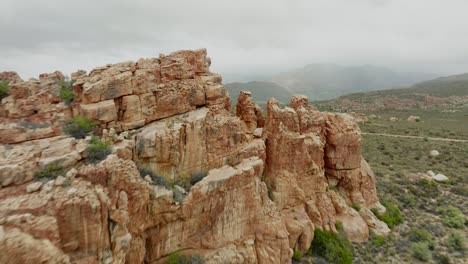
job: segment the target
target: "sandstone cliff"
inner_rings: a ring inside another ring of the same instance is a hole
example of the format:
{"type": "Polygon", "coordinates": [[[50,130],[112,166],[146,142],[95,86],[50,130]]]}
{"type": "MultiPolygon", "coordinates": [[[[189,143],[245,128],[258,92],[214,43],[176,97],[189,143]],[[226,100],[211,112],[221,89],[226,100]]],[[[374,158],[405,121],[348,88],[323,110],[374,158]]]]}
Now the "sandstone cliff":
{"type": "Polygon", "coordinates": [[[62,73],[42,74],[39,79],[23,81],[13,72],[0,73],[0,78],[10,83],[9,97],[2,99],[0,107],[0,254],[0,263],[163,263],[172,252],[203,255],[207,263],[290,263],[294,248],[305,252],[310,246],[316,228],[336,231],[335,223],[341,220],[345,232],[352,241],[366,241],[370,230],[385,235],[389,230],[369,209],[386,210],[378,202],[373,172],[360,154],[360,128],[345,116],[320,112],[309,106],[306,97],[294,96],[289,106],[281,107],[275,99],[268,100],[266,120],[262,111],[253,101],[249,92],[241,92],[236,109],[232,110],[229,96],[223,86],[219,75],[209,72],[210,59],[206,55],[206,50],[176,52],[169,55],[99,67],[88,73],[81,71],[72,74],[74,101],[69,105],[59,99],[60,83],[66,79],[62,73]],[[113,154],[97,164],[87,162],[85,149],[91,139],[75,139],[63,133],[64,122],[74,116],[82,116],[94,120],[98,126],[95,133],[112,144],[113,154]],[[148,175],[140,175],[141,168],[176,184],[191,175],[203,174],[204,178],[185,189],[158,184],[148,175]],[[62,175],[48,181],[35,179],[33,175],[52,164],[64,168],[62,175]],[[358,203],[362,208],[359,213],[350,207],[358,203]]]}

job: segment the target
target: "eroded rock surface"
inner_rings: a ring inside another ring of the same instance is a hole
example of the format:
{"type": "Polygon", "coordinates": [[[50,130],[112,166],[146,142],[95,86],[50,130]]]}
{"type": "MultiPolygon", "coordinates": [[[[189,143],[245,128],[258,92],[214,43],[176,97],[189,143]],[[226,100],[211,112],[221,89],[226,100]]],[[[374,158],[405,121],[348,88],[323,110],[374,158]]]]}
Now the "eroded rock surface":
{"type": "Polygon", "coordinates": [[[268,100],[266,118],[247,90],[240,93],[235,111],[231,111],[231,102],[219,75],[209,72],[210,59],[206,55],[206,50],[177,52],[152,58],[97,67],[89,73],[79,71],[72,74],[75,99],[69,106],[60,100],[59,92],[66,77],[59,72],[42,74],[38,80],[22,81],[15,72],[0,73],[0,78],[10,83],[10,95],[2,100],[0,107],[0,254],[0,263],[164,263],[173,252],[202,255],[207,263],[290,263],[294,250],[307,251],[314,237],[315,227],[336,232],[336,222],[340,221],[350,240],[360,242],[368,239],[370,230],[383,236],[389,233],[389,228],[372,214],[371,208],[384,209],[379,203],[375,187],[375,176],[367,163],[360,155],[360,131],[355,122],[343,115],[320,112],[309,106],[307,97],[294,95],[289,106],[281,108],[275,99],[268,100]],[[62,128],[65,120],[78,115],[88,117],[97,123],[96,133],[112,145],[113,154],[97,164],[88,162],[86,150],[91,138],[75,139],[63,134],[62,128]],[[33,175],[51,165],[65,169],[57,177],[39,179],[33,175]],[[158,183],[161,179],[174,184],[194,175],[202,176],[190,187],[158,183]],[[352,207],[353,203],[361,206],[359,213],[352,207]],[[139,170],[144,169],[149,175],[140,175],[139,170]]]}

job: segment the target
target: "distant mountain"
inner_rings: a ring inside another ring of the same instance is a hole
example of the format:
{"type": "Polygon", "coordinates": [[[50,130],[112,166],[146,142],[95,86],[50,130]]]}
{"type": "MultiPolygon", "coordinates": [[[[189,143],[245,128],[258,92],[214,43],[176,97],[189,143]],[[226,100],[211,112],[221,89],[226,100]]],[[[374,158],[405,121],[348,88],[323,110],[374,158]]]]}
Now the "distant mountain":
{"type": "Polygon", "coordinates": [[[245,83],[238,83],[240,82],[226,84],[223,86],[229,91],[232,101],[236,103],[239,94],[241,90],[251,91],[254,101],[261,103],[265,102],[270,98],[275,98],[283,103],[288,103],[291,97],[292,93],[279,85],[272,82],[256,81],[245,83]]]}
{"type": "Polygon", "coordinates": [[[279,74],[272,77],[272,82],[277,84],[294,93],[304,94],[309,96],[310,100],[320,100],[331,99],[341,95],[357,92],[362,92],[392,88],[409,86],[421,81],[437,77],[432,74],[422,73],[403,73],[394,71],[387,68],[368,65],[360,66],[341,66],[333,64],[311,64],[302,68],[279,74]]]}
{"type": "Polygon", "coordinates": [[[415,84],[411,89],[414,89],[420,92],[423,92],[431,95],[443,97],[448,96],[464,96],[468,95],[468,73],[463,73],[465,74],[453,75],[439,78],[415,84]]]}
{"type": "Polygon", "coordinates": [[[401,110],[406,109],[439,107],[446,108],[459,108],[468,106],[468,73],[443,77],[418,83],[406,88],[392,89],[348,94],[329,101],[315,102],[315,104],[320,110],[337,111],[361,111],[393,109],[397,109],[401,110]]]}

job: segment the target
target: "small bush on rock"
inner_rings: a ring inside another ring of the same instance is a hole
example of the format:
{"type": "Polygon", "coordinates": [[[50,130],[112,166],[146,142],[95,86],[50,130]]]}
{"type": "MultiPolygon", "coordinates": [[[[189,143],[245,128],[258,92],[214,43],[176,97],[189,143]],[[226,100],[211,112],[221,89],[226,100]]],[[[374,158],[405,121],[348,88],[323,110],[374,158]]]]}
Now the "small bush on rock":
{"type": "Polygon", "coordinates": [[[8,82],[4,81],[0,81],[0,100],[1,100],[9,95],[9,90],[10,88],[8,82]]]}
{"type": "Polygon", "coordinates": [[[74,100],[74,96],[73,87],[74,80],[70,80],[66,79],[67,80],[62,81],[60,85],[61,86],[60,91],[60,98],[68,105],[74,100]]]}
{"type": "Polygon", "coordinates": [[[139,168],[139,172],[141,177],[145,177],[145,176],[149,175],[152,180],[152,184],[155,185],[162,186],[169,189],[170,187],[170,185],[166,178],[166,177],[158,175],[156,173],[149,169],[145,168],[139,168]]]}
{"type": "Polygon", "coordinates": [[[53,179],[54,179],[64,172],[64,168],[57,163],[53,163],[49,164],[40,170],[35,173],[34,178],[35,180],[40,181],[47,181],[53,179]]]}
{"type": "Polygon", "coordinates": [[[64,132],[78,139],[82,139],[86,137],[86,135],[93,131],[94,127],[95,127],[96,123],[89,119],[84,117],[78,116],[75,117],[67,121],[66,124],[64,128],[64,132]]]}
{"type": "Polygon", "coordinates": [[[91,143],[86,149],[87,160],[91,162],[92,163],[96,163],[100,161],[105,159],[108,155],[112,153],[112,149],[110,144],[106,142],[104,142],[99,138],[94,136],[91,140],[91,143]]]}
{"type": "Polygon", "coordinates": [[[311,248],[307,254],[313,255],[317,255],[324,258],[330,263],[352,264],[353,255],[353,246],[344,235],[340,234],[336,234],[329,231],[324,231],[318,228],[316,228],[314,233],[314,237],[311,248]]]}
{"type": "Polygon", "coordinates": [[[185,174],[181,174],[183,175],[179,175],[176,179],[173,180],[171,184],[173,188],[176,185],[180,186],[188,192],[189,192],[192,186],[191,181],[191,177],[185,174]]]}
{"type": "Polygon", "coordinates": [[[358,204],[353,204],[350,206],[358,212],[361,210],[361,206],[358,204]]]}
{"type": "Polygon", "coordinates": [[[412,243],[410,247],[411,251],[411,255],[415,258],[422,261],[426,262],[430,260],[432,258],[432,254],[427,243],[425,242],[414,242],[416,243],[412,243]]]}

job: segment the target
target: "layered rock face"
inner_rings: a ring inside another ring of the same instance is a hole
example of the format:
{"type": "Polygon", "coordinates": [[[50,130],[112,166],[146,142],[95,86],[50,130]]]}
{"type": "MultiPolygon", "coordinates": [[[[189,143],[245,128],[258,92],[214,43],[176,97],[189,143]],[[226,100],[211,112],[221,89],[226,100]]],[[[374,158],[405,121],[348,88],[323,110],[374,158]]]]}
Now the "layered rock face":
{"type": "Polygon", "coordinates": [[[369,209],[385,210],[378,202],[373,172],[360,154],[360,130],[354,122],[339,114],[322,113],[310,107],[306,97],[295,96],[288,107],[281,108],[275,99],[268,101],[266,119],[249,92],[241,92],[236,109],[232,111],[229,96],[222,85],[220,76],[209,72],[210,61],[205,50],[181,51],[151,59],[143,59],[96,68],[89,73],[81,71],[72,74],[75,100],[68,106],[58,96],[64,76],[59,72],[41,75],[40,79],[23,81],[13,72],[0,73],[0,79],[10,82],[10,95],[2,100],[0,110],[0,263],[164,263],[172,253],[203,256],[206,263],[291,263],[293,250],[308,251],[316,227],[336,232],[335,223],[340,220],[348,237],[355,242],[368,240],[369,229],[383,236],[390,231],[369,209]],[[84,116],[98,123],[95,132],[112,145],[113,154],[97,164],[88,163],[85,149],[91,139],[74,139],[62,133],[63,122],[74,116],[84,116]],[[175,183],[192,175],[207,174],[189,189],[159,185],[149,176],[139,174],[142,168],[175,183]],[[45,169],[52,163],[66,169],[55,179],[39,180],[34,178],[35,172],[45,169]],[[358,213],[351,206],[358,203],[362,208],[358,213]]]}

